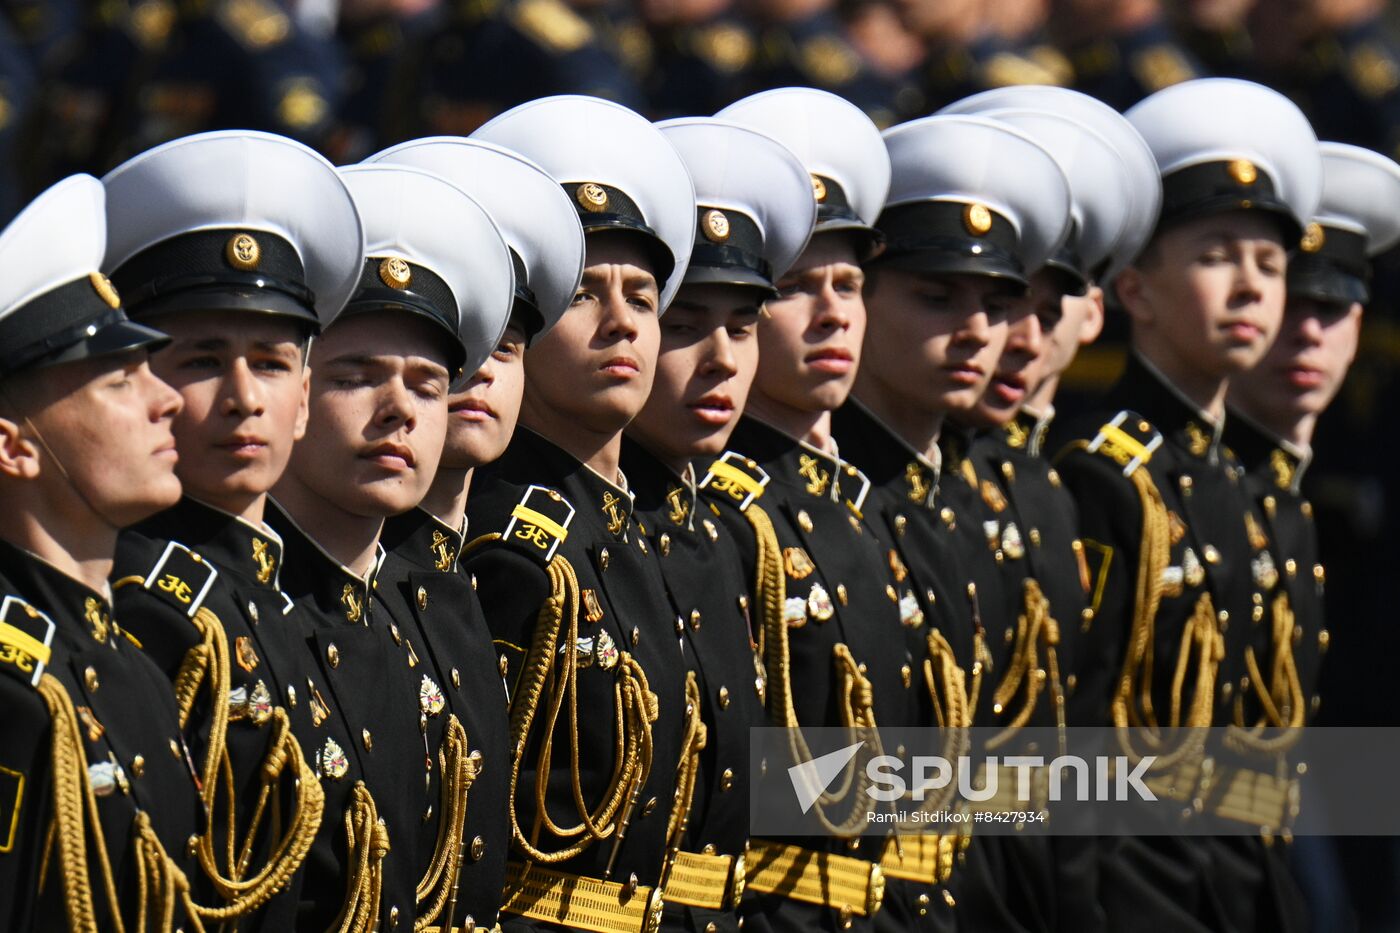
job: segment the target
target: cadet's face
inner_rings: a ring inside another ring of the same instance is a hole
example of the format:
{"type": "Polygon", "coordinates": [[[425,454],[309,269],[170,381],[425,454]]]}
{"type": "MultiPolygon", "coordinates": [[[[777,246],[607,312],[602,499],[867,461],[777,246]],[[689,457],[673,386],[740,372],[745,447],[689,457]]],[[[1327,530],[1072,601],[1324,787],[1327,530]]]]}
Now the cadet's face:
{"type": "Polygon", "coordinates": [[[756,289],[730,285],[690,285],[682,288],[661,322],[661,341],[656,377],[648,402],[627,430],[666,462],[674,464],[699,456],[722,452],[744,406],[758,366],[759,350],[756,334],[761,296],[756,289]]]}
{"type": "Polygon", "coordinates": [[[354,315],[333,325],[312,344],[311,365],[310,418],[305,436],[294,448],[290,471],[299,483],[345,511],[367,517],[385,517],[414,508],[429,488],[440,460],[447,430],[447,398],[451,379],[438,329],[403,312],[373,312],[354,315]]]}
{"type": "Polygon", "coordinates": [[[1184,367],[1222,380],[1258,364],[1280,327],[1285,299],[1286,256],[1280,232],[1271,221],[1249,213],[1234,213],[1185,222],[1158,236],[1147,259],[1120,277],[1120,293],[1143,339],[1184,367]]]}
{"type": "Polygon", "coordinates": [[[151,373],[145,350],[55,365],[35,375],[32,390],[13,400],[27,415],[61,465],[62,472],[45,463],[53,472],[54,489],[63,484],[62,471],[85,502],[115,527],[133,524],[177,503],[182,491],[175,469],[178,458],[171,424],[183,405],[179,394],[151,373]]]}
{"type": "Polygon", "coordinates": [[[817,235],[794,266],[778,284],[779,296],[766,302],[768,314],[758,325],[760,356],[754,390],[784,407],[805,412],[833,411],[845,402],[856,377],[866,325],[866,310],[862,295],[864,274],[857,263],[855,247],[848,237],[834,233],[817,235]]]}
{"type": "Polygon", "coordinates": [[[881,268],[871,295],[872,323],[866,343],[867,373],[880,384],[882,392],[914,410],[938,414],[972,411],[987,388],[1007,340],[1008,317],[1014,308],[1027,302],[1008,291],[1008,285],[986,277],[963,275],[933,275],[881,268]]]}
{"type": "Polygon", "coordinates": [[[1362,308],[1360,304],[1325,303],[1302,297],[1288,299],[1286,314],[1278,337],[1258,366],[1232,380],[1230,390],[1231,401],[1240,398],[1248,411],[1267,416],[1271,423],[1295,420],[1304,416],[1321,414],[1335,398],[1356,355],[1361,327],[1362,308]]]}
{"type": "Polygon", "coordinates": [[[1041,380],[1060,377],[1073,362],[1080,348],[1095,341],[1103,329],[1103,290],[1093,285],[1085,296],[1066,295],[1059,300],[1057,317],[1056,309],[1043,301],[1043,295],[1034,277],[1032,283],[1032,300],[1036,301],[1046,339],[1045,362],[1040,376],[1041,380]]]}
{"type": "Polygon", "coordinates": [[[588,235],[586,270],[573,303],[557,324],[529,349],[525,363],[525,409],[532,414],[532,423],[561,426],[573,422],[596,434],[617,434],[640,412],[652,387],[659,342],[659,287],[643,249],[629,236],[604,233],[588,235]]]}
{"type": "Polygon", "coordinates": [[[1045,372],[1048,343],[1046,336],[1060,317],[1061,292],[1047,273],[1039,272],[1033,276],[1029,295],[1014,300],[1008,319],[1006,341],[986,391],[978,401],[970,421],[983,426],[994,427],[1004,425],[1014,418],[1028,394],[1039,384],[1045,372]]]}
{"type": "Polygon", "coordinates": [[[503,453],[514,431],[520,410],[524,388],[524,357],[526,338],[522,329],[511,324],[487,361],[448,399],[449,421],[442,463],[443,468],[465,470],[492,462],[503,453]]]}
{"type": "Polygon", "coordinates": [[[185,406],[173,425],[180,453],[179,473],[186,494],[239,515],[251,500],[269,491],[285,469],[295,443],[306,431],[308,374],[302,359],[303,336],[301,327],[285,319],[250,313],[219,314],[170,314],[151,323],[171,336],[173,343],[152,355],[151,364],[157,375],[181,393],[185,406]]]}

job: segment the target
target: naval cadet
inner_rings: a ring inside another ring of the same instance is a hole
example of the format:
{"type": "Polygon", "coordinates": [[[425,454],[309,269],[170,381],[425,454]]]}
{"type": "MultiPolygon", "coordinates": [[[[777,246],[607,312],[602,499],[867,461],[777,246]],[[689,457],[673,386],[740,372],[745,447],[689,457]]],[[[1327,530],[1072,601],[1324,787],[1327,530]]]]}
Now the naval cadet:
{"type": "MultiPolygon", "coordinates": [[[[1000,637],[1014,610],[985,534],[984,502],[959,473],[949,474],[940,440],[950,418],[977,405],[1007,341],[1008,319],[1021,305],[1029,277],[1062,239],[1070,218],[1068,186],[1054,159],[1034,141],[1014,129],[974,118],[942,116],[912,121],[885,132],[894,171],[891,192],[876,226],[886,238],[886,250],[865,265],[872,316],[865,343],[866,363],[856,381],[855,398],[838,415],[837,426],[857,440],[858,458],[871,462],[880,491],[877,514],[919,613],[904,620],[935,676],[921,677],[925,722],[950,728],[975,724],[1016,728],[1046,707],[1027,659],[1055,650],[1044,632],[1027,630],[1013,643],[1000,637]]],[[[939,840],[942,858],[934,878],[959,906],[955,917],[941,910],[934,917],[942,926],[962,922],[1008,929],[1036,929],[1036,918],[1050,910],[1044,879],[1033,876],[1022,853],[1009,851],[1012,840],[973,839],[964,865],[953,869],[945,852],[955,839],[939,840]]]]}
{"type": "MultiPolygon", "coordinates": [[[[379,662],[411,681],[412,694],[386,690],[368,699],[411,711],[415,727],[403,732],[363,728],[356,741],[367,758],[394,758],[412,774],[394,791],[412,816],[387,824],[391,851],[408,862],[411,900],[386,904],[390,927],[411,918],[419,927],[476,921],[459,913],[459,868],[486,844],[463,838],[475,775],[489,763],[464,724],[465,710],[479,700],[461,671],[475,650],[457,609],[470,600],[467,582],[454,574],[418,574],[414,565],[379,542],[385,518],[414,508],[430,486],[446,438],[448,387],[465,365],[477,366],[501,338],[514,289],[513,270],[505,244],[489,215],[464,192],[434,174],[396,165],[362,165],[339,169],[364,223],[366,242],[356,289],[344,308],[313,346],[309,426],[275,492],[280,510],[272,519],[281,530],[309,536],[359,579],[359,585],[336,582],[343,619],[386,632],[398,649],[379,662]]],[[[328,661],[336,667],[335,650],[327,646],[328,661]]]]}
{"type": "MultiPolygon", "coordinates": [[[[902,849],[887,833],[871,829],[862,789],[867,755],[878,754],[877,725],[906,726],[914,721],[914,663],[901,627],[901,602],[883,546],[861,520],[870,481],[841,455],[831,431],[831,413],[845,401],[855,377],[866,320],[860,263],[878,249],[879,237],[871,227],[889,186],[889,159],[874,124],[851,103],[813,88],[784,88],[745,98],[716,115],[762,131],[791,148],[807,169],[817,201],[817,224],[808,247],[780,280],[758,329],[760,360],[747,405],[724,453],[701,473],[701,486],[742,548],[745,567],[753,584],[749,597],[765,667],[770,721],[801,739],[793,755],[808,754],[800,727],[845,727],[865,743],[851,765],[850,795],[817,804],[812,809],[823,837],[753,839],[745,871],[757,920],[773,929],[873,929],[887,893],[882,860],[902,849]]],[[[896,922],[913,910],[918,894],[900,879],[890,885],[896,922]]],[[[786,766],[768,770],[785,776],[786,766]]]]}
{"type": "Polygon", "coordinates": [[[181,408],[180,396],[151,373],[146,353],[167,339],[159,332],[127,320],[111,283],[99,272],[106,242],[103,188],[92,176],[73,176],[43,193],[0,234],[0,261],[8,272],[0,302],[0,494],[8,519],[0,530],[0,701],[5,711],[0,761],[0,926],[13,931],[116,928],[153,914],[164,932],[197,912],[189,896],[202,894],[199,865],[186,843],[204,830],[206,814],[169,681],[113,616],[108,581],[119,530],[173,504],[181,495],[171,423],[181,408]]]}
{"type": "MultiPolygon", "coordinates": [[[[264,520],[267,498],[306,427],[308,341],[345,301],[354,282],[361,231],[353,201],[330,164],[302,145],[281,137],[248,132],[221,132],[180,140],[127,162],[107,175],[108,270],[127,295],[130,315],[170,333],[173,343],[152,358],[153,368],[185,398],[174,426],[184,495],[179,504],[122,533],[113,577],[118,612],[178,689],[182,701],[205,713],[228,709],[222,738],[196,717],[186,735],[207,788],[229,780],[228,797],[216,800],[214,831],[200,842],[231,896],[240,887],[248,897],[280,875],[290,879],[316,836],[324,797],[314,769],[305,761],[321,736],[309,703],[295,701],[317,687],[300,628],[279,585],[283,554],[279,536],[264,520]],[[280,829],[272,822],[273,800],[283,816],[280,829]],[[207,183],[210,171],[225,179],[218,186],[207,183]],[[245,263],[236,256],[239,242],[247,249],[245,263]],[[284,852],[265,867],[260,860],[284,852]]],[[[261,912],[259,923],[269,930],[295,925],[302,873],[261,912]]]]}
{"type": "Polygon", "coordinates": [[[686,707],[684,663],[656,553],[636,520],[630,483],[619,467],[622,430],[646,401],[655,371],[660,319],[685,274],[695,225],[693,188],[681,158],[656,127],[622,106],[595,98],[564,96],[537,101],[505,113],[478,131],[477,138],[518,151],[550,173],[572,200],[584,229],[587,255],[582,280],[567,312],[526,353],[520,425],[500,459],[476,470],[467,507],[472,536],[465,556],[495,640],[500,674],[510,697],[513,753],[509,813],[513,836],[502,909],[504,929],[654,930],[660,921],[664,860],[686,818],[673,807],[686,738],[702,726],[697,706],[686,707]]]}
{"type": "MultiPolygon", "coordinates": [[[[1131,319],[1133,354],[1126,373],[1096,411],[1069,429],[1073,440],[1058,457],[1057,469],[1078,503],[1083,545],[1090,556],[1093,623],[1081,640],[1081,668],[1122,672],[1102,679],[1096,720],[1122,726],[1253,726],[1278,714],[1278,680],[1290,667],[1291,639],[1278,639],[1265,622],[1279,578],[1234,456],[1221,441],[1225,392],[1232,377],[1259,363],[1282,322],[1287,252],[1317,202],[1322,170],[1312,129],[1294,104],[1262,86],[1229,78],[1181,84],[1152,96],[1126,114],[1156,155],[1164,193],[1159,221],[1144,251],[1116,277],[1115,291],[1131,319]],[[1277,672],[1269,682],[1248,675],[1257,654],[1259,669],[1277,672]],[[1138,580],[1161,582],[1141,589],[1138,580]]],[[[1276,849],[1249,835],[1188,840],[1164,835],[1102,839],[1100,893],[1110,927],[1151,919],[1184,928],[1289,928],[1296,893],[1276,849]]],[[[1218,763],[1201,803],[1213,815],[1252,827],[1287,828],[1286,778],[1276,778],[1277,754],[1243,749],[1234,760],[1218,763]],[[1230,806],[1228,790],[1237,780],[1281,780],[1275,798],[1251,797],[1255,806],[1230,806]]],[[[1199,778],[1187,767],[1151,778],[1170,799],[1196,795],[1199,778]]]]}
{"type": "MultiPolygon", "coordinates": [[[[466,510],[474,469],[499,458],[515,430],[524,390],[524,354],[529,343],[546,333],[571,305],[584,268],[584,239],[573,201],[545,171],[518,154],[484,142],[457,137],[414,140],[370,157],[372,163],[406,165],[433,172],[466,190],[493,215],[506,241],[516,273],[514,298],[505,331],[485,361],[458,380],[449,396],[447,437],[438,471],[418,508],[387,520],[382,539],[387,550],[416,568],[408,577],[408,587],[416,592],[421,577],[445,574],[472,581],[459,559],[467,535],[466,510]]],[[[453,598],[455,620],[471,647],[460,663],[462,681],[471,684],[473,701],[457,712],[482,759],[472,787],[464,831],[470,857],[462,864],[457,916],[487,930],[496,923],[509,849],[510,753],[507,698],[500,681],[491,634],[472,585],[453,598]]]]}
{"type": "Polygon", "coordinates": [[[695,460],[702,469],[720,455],[746,401],[758,364],[757,328],[763,303],[775,294],[772,284],[802,252],[815,222],[816,206],[806,168],[788,149],[760,132],[711,118],[687,118],[658,124],[685,160],[696,188],[694,244],[685,279],[662,324],[656,377],[645,407],[627,428],[621,460],[636,496],[636,514],[657,554],[676,611],[675,632],[687,664],[690,698],[702,711],[704,745],[696,743],[681,785],[690,815],[668,858],[663,929],[737,931],[739,900],[744,887],[749,805],[749,729],[765,725],[766,676],[756,650],[749,593],[750,579],[731,531],[698,493],[695,460]]]}
{"type": "Polygon", "coordinates": [[[1363,309],[1371,299],[1369,259],[1400,242],[1400,224],[1394,209],[1400,194],[1400,165],[1378,153],[1343,143],[1322,142],[1323,178],[1322,199],[1289,263],[1285,312],[1280,334],[1258,366],[1232,380],[1227,400],[1231,410],[1225,438],[1246,469],[1245,485],[1264,515],[1264,531],[1288,597],[1296,629],[1293,633],[1298,692],[1290,697],[1290,705],[1307,704],[1290,712],[1298,723],[1317,711],[1316,679],[1330,640],[1323,603],[1325,571],[1320,559],[1312,507],[1301,491],[1302,478],[1311,460],[1313,432],[1317,422],[1339,391],[1358,348],[1363,309]]]}
{"type": "Polygon", "coordinates": [[[1028,300],[1012,311],[1006,346],[991,373],[987,388],[972,408],[954,411],[955,420],[982,431],[972,449],[975,468],[1000,495],[992,495],[1003,557],[1002,568],[1017,591],[1030,592],[1026,581],[1034,581],[1036,591],[1023,608],[1039,602],[1037,611],[1054,630],[1055,675],[1049,685],[1054,725],[1067,725],[1067,706],[1075,687],[1073,641],[1085,620],[1086,598],[1081,544],[1076,537],[1077,519],[1072,499],[1052,477],[1053,471],[1041,453],[1053,412],[1027,407],[1027,401],[1040,391],[1053,365],[1061,373],[1077,349],[1083,322],[1102,320],[1089,290],[1112,262],[1114,249],[1125,238],[1139,242],[1155,221],[1155,208],[1131,230],[1135,200],[1154,202],[1161,195],[1134,194],[1134,185],[1144,185],[1146,193],[1160,190],[1150,152],[1140,138],[1136,177],[1111,140],[1085,123],[1085,113],[1119,122],[1118,135],[1138,136],[1122,118],[1083,95],[1063,89],[1043,89],[1032,95],[1037,104],[1016,106],[1017,89],[990,91],[954,106],[953,111],[995,120],[1028,134],[1057,160],[1070,186],[1070,234],[1041,268],[1030,273],[1028,300]],[[1066,305],[1070,306],[1073,331],[1056,340],[1066,305]],[[1062,106],[1084,110],[1072,116],[1052,110],[1057,101],[1074,101],[1062,106]]]}

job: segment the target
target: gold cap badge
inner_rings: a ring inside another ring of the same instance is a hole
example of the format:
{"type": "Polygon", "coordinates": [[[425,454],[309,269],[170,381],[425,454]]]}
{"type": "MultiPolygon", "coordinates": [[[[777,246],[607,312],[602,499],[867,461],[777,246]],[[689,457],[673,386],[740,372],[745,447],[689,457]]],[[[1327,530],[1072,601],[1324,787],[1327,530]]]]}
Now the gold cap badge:
{"type": "Polygon", "coordinates": [[[257,269],[261,255],[261,249],[259,243],[252,235],[245,233],[239,233],[230,238],[226,245],[225,256],[228,263],[236,269],[244,271],[251,271],[257,269]]]}
{"type": "Polygon", "coordinates": [[[1307,253],[1316,253],[1322,248],[1326,240],[1325,232],[1317,222],[1310,222],[1305,228],[1299,244],[1300,249],[1307,253]]]}
{"type": "Polygon", "coordinates": [[[602,186],[595,183],[586,183],[579,186],[576,191],[576,198],[578,202],[585,210],[595,213],[601,212],[607,209],[609,202],[608,194],[602,186]]]}
{"type": "Polygon", "coordinates": [[[822,178],[814,174],[811,177],[814,196],[818,203],[824,202],[828,194],[826,185],[822,178]]]}
{"type": "Polygon", "coordinates": [[[966,229],[973,235],[980,236],[988,232],[992,225],[992,216],[991,211],[985,204],[974,202],[966,206],[963,218],[966,229]]]}
{"type": "Polygon", "coordinates": [[[722,242],[728,239],[730,235],[730,223],[727,217],[722,211],[713,209],[706,212],[703,216],[703,231],[707,238],[715,242],[722,242]]]}
{"type": "Polygon", "coordinates": [[[378,270],[380,279],[390,288],[403,290],[408,287],[412,279],[411,267],[407,261],[398,257],[389,257],[382,260],[378,270]]]}
{"type": "Polygon", "coordinates": [[[1227,171],[1231,178],[1241,185],[1251,185],[1255,183],[1258,177],[1257,167],[1250,161],[1246,159],[1237,159],[1229,162],[1227,166],[1227,171]]]}
{"type": "Polygon", "coordinates": [[[98,272],[92,272],[89,277],[91,284],[99,297],[111,308],[116,308],[120,306],[120,298],[115,288],[106,276],[98,272]]]}

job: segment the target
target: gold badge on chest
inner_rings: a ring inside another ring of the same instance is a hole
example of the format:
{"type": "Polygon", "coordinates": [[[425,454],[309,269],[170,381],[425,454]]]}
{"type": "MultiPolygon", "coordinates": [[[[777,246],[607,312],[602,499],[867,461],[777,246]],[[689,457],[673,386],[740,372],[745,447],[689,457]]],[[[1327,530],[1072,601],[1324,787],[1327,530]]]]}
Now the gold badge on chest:
{"type": "Polygon", "coordinates": [[[804,549],[799,547],[788,547],[783,550],[783,556],[786,573],[795,580],[803,580],[815,570],[814,564],[804,549]]]}
{"type": "Polygon", "coordinates": [[[806,491],[815,496],[825,495],[829,487],[830,481],[830,471],[821,469],[818,459],[802,453],[799,458],[798,474],[806,481],[806,491]]]}

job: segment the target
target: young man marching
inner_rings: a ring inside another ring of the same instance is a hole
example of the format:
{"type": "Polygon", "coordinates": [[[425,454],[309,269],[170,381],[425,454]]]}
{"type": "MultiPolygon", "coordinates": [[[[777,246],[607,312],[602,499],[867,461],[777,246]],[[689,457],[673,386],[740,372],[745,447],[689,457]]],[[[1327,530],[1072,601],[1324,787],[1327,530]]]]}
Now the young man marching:
{"type": "Polygon", "coordinates": [[[675,632],[694,683],[687,687],[702,712],[705,735],[703,750],[693,750],[683,786],[689,813],[683,838],[675,839],[664,895],[667,907],[663,928],[737,930],[748,836],[750,727],[765,725],[766,678],[751,627],[750,578],[731,532],[698,494],[696,473],[719,457],[746,401],[758,364],[757,329],[764,302],[775,294],[772,286],[806,245],[817,213],[810,180],[800,160],[782,145],[754,130],[705,117],[663,122],[660,127],[685,160],[696,188],[694,245],[686,277],[662,324],[657,374],[645,407],[628,427],[621,461],[636,494],[636,512],[656,553],[676,610],[675,632]]]}
{"type": "Polygon", "coordinates": [[[573,201],[586,236],[586,268],[571,307],[525,355],[525,388],[519,427],[501,459],[477,470],[467,507],[472,536],[465,557],[495,639],[502,678],[510,699],[513,747],[509,812],[513,835],[502,913],[505,929],[647,930],[660,923],[662,873],[676,828],[672,806],[685,735],[698,725],[699,711],[686,709],[685,670],[656,556],[633,516],[632,493],[619,465],[623,429],[645,404],[655,371],[660,319],[684,275],[693,237],[694,193],[683,161],[657,129],[626,108],[590,97],[554,97],[522,105],[479,129],[477,138],[518,151],[548,171],[573,201]]]}

